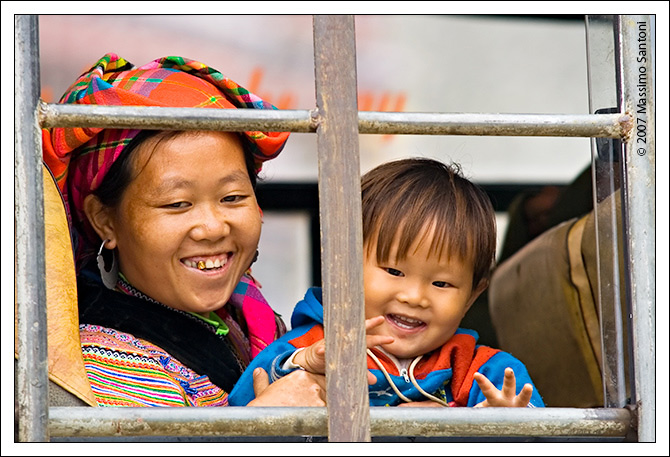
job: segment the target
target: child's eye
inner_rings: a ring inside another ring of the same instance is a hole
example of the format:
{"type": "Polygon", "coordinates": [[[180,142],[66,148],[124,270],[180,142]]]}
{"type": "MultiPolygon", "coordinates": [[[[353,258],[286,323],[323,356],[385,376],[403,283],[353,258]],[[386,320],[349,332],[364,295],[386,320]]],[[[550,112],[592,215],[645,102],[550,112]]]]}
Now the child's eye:
{"type": "Polygon", "coordinates": [[[385,268],[386,272],[393,276],[403,276],[403,273],[400,271],[396,269],[392,268],[385,268]]]}
{"type": "Polygon", "coordinates": [[[444,281],[436,281],[432,283],[435,286],[439,288],[445,288],[450,286],[450,284],[448,282],[444,281]]]}

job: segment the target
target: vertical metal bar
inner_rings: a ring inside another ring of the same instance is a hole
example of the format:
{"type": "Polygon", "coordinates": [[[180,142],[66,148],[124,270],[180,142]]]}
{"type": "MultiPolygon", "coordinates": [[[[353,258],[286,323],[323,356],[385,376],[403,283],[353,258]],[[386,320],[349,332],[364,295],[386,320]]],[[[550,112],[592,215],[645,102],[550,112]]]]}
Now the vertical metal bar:
{"type": "Polygon", "coordinates": [[[356,65],[354,23],[353,16],[328,16],[314,16],[314,43],[316,90],[318,117],[317,140],[319,163],[319,193],[321,228],[322,268],[326,347],[326,366],[329,440],[341,442],[370,441],[368,391],[365,371],[366,367],[362,268],[362,237],[356,65]]]}
{"type": "Polygon", "coordinates": [[[18,404],[19,440],[33,442],[48,441],[48,389],[46,315],[44,210],[41,150],[41,134],[37,119],[37,106],[40,92],[38,34],[38,16],[16,15],[15,20],[15,234],[16,292],[18,312],[18,379],[16,395],[18,404]]]}
{"type": "Polygon", "coordinates": [[[635,392],[638,409],[638,441],[655,442],[655,230],[655,130],[654,71],[655,43],[652,31],[654,27],[653,18],[647,14],[618,17],[621,34],[622,86],[622,106],[634,116],[634,130],[625,143],[624,173],[622,186],[623,192],[626,244],[628,256],[626,264],[629,283],[632,309],[633,353],[635,372],[635,392]]]}
{"type": "MultiPolygon", "coordinates": [[[[601,348],[598,354],[602,372],[603,386],[603,406],[608,407],[624,407],[628,401],[627,393],[625,331],[628,327],[624,315],[627,305],[621,265],[623,261],[623,247],[622,208],[618,191],[621,173],[622,141],[613,139],[592,138],[593,193],[597,247],[598,299],[601,348]]],[[[590,112],[594,113],[607,112],[621,112],[621,105],[618,99],[618,81],[620,81],[617,33],[613,16],[586,16],[590,112]]]]}

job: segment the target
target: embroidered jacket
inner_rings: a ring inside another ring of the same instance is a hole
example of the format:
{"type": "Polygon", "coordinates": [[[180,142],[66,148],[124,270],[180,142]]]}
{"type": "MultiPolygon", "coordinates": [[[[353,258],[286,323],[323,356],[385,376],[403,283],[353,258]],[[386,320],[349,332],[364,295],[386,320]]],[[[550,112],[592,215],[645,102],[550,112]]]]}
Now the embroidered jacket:
{"type": "Polygon", "coordinates": [[[163,349],[145,340],[137,338],[130,334],[95,325],[81,324],[80,335],[85,366],[89,381],[99,406],[226,406],[228,402],[228,395],[224,390],[212,383],[208,376],[200,375],[187,367],[163,349]]]}
{"type": "Polygon", "coordinates": [[[79,284],[80,302],[80,336],[84,362],[90,384],[99,406],[227,406],[228,392],[250,360],[285,330],[282,320],[273,312],[251,280],[245,277],[237,286],[228,304],[216,312],[218,319],[204,320],[182,311],[172,309],[139,294],[121,279],[116,288],[125,292],[104,290],[82,277],[79,284]],[[214,383],[206,373],[194,370],[195,365],[211,371],[214,381],[218,378],[224,382],[214,383]],[[225,352],[229,361],[227,366],[218,364],[225,352]],[[129,294],[134,301],[129,305],[122,302],[129,294]],[[118,325],[97,325],[101,322],[118,322],[118,325]],[[131,333],[124,328],[129,325],[138,331],[131,333]]]}

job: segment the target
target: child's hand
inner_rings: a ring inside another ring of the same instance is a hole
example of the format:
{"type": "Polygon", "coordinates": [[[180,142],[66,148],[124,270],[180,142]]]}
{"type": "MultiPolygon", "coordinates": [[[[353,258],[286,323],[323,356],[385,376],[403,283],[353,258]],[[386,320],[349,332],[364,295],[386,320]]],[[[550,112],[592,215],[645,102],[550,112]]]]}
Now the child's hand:
{"type": "Polygon", "coordinates": [[[516,389],[516,381],[514,373],[512,369],[508,367],[505,371],[502,391],[498,390],[482,373],[475,373],[474,378],[486,398],[486,400],[474,406],[477,407],[526,407],[529,403],[533,392],[533,388],[531,384],[525,384],[519,395],[515,395],[516,389]]]}
{"type": "Polygon", "coordinates": [[[325,340],[321,339],[296,354],[294,358],[294,363],[311,373],[325,375],[325,340]]]}
{"type": "MultiPolygon", "coordinates": [[[[379,345],[392,343],[395,339],[389,335],[371,335],[367,334],[366,337],[366,344],[367,348],[371,348],[379,345]]],[[[380,315],[365,320],[366,328],[366,332],[368,332],[372,329],[382,324],[385,320],[384,316],[380,315]]],[[[367,373],[368,380],[368,384],[372,385],[376,383],[377,381],[376,377],[369,371],[367,373]]]]}
{"type": "MultiPolygon", "coordinates": [[[[325,374],[325,340],[321,339],[306,348],[295,355],[293,362],[311,373],[318,374],[325,374]]],[[[394,341],[393,337],[384,335],[366,335],[366,345],[368,348],[383,344],[387,344],[394,341]]],[[[366,332],[382,324],[384,321],[384,316],[376,316],[365,321],[366,325],[366,332]]],[[[368,371],[368,383],[372,384],[376,383],[376,379],[374,375],[368,371]]]]}
{"type": "MultiPolygon", "coordinates": [[[[393,342],[394,338],[388,335],[369,335],[369,333],[366,337],[366,346],[369,348],[384,344],[389,344],[393,342]]],[[[365,320],[366,328],[366,332],[368,332],[374,328],[380,326],[385,320],[384,316],[380,315],[365,320]]]]}

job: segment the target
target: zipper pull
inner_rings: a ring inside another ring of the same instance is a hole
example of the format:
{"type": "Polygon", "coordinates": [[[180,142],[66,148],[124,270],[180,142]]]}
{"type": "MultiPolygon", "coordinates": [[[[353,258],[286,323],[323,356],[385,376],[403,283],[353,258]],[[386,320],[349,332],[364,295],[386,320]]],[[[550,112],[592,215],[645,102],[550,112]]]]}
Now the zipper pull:
{"type": "Polygon", "coordinates": [[[408,372],[407,369],[403,368],[402,370],[401,368],[400,374],[404,379],[406,383],[410,383],[410,380],[408,376],[408,372]]]}

